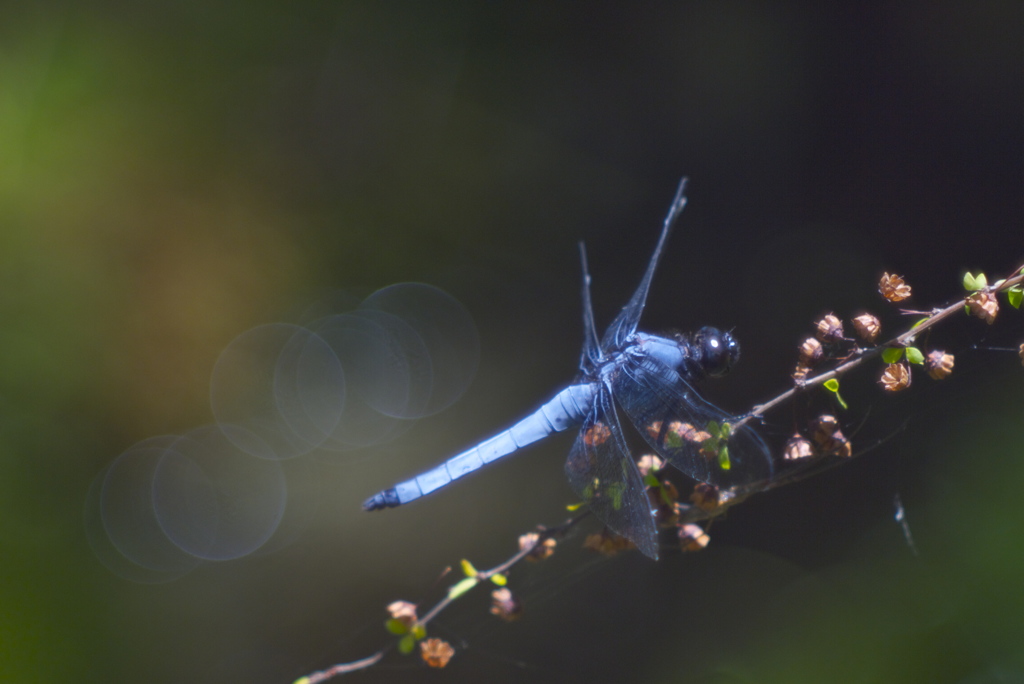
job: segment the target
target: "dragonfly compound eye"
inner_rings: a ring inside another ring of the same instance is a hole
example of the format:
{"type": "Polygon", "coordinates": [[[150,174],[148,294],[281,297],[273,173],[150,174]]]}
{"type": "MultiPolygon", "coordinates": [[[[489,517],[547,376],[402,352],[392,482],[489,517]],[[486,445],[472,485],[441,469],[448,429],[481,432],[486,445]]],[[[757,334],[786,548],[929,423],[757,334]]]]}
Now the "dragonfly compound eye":
{"type": "Polygon", "coordinates": [[[695,341],[701,354],[703,368],[708,375],[718,376],[726,374],[738,360],[740,351],[738,343],[729,332],[723,332],[711,327],[704,327],[695,334],[695,341]]]}

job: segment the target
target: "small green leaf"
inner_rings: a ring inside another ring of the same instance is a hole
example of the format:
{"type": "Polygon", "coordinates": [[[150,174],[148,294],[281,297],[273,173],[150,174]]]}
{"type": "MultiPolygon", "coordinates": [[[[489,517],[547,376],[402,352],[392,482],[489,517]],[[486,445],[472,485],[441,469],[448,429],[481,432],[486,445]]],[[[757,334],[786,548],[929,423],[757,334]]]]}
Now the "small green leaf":
{"type": "Polygon", "coordinates": [[[581,493],[584,503],[586,503],[592,500],[594,496],[594,487],[593,483],[586,485],[581,493]]]}
{"type": "Polygon", "coordinates": [[[908,347],[905,352],[907,360],[913,364],[922,365],[924,362],[924,355],[917,347],[908,347]]]}
{"type": "Polygon", "coordinates": [[[400,639],[398,647],[401,653],[407,655],[413,651],[415,647],[416,641],[410,633],[400,639]]]}
{"type": "Polygon", "coordinates": [[[405,634],[409,631],[407,625],[398,619],[393,618],[386,621],[385,625],[387,630],[392,634],[397,635],[405,634]]]}
{"type": "Polygon", "coordinates": [[[711,420],[706,424],[705,428],[708,433],[714,437],[719,437],[720,433],[720,427],[718,421],[711,420]]]}
{"type": "Polygon", "coordinates": [[[479,580],[475,577],[467,577],[450,587],[448,591],[448,599],[455,599],[464,594],[476,586],[479,580]]]}
{"type": "Polygon", "coordinates": [[[473,565],[467,560],[463,559],[461,562],[461,567],[463,572],[466,577],[475,577],[477,574],[477,572],[473,565]]]}
{"type": "Polygon", "coordinates": [[[586,504],[581,502],[579,503],[570,504],[566,506],[567,511],[574,512],[582,508],[586,504]]]}
{"type": "Polygon", "coordinates": [[[652,473],[648,473],[643,480],[645,486],[655,488],[661,486],[656,476],[652,473]]]}
{"type": "Polygon", "coordinates": [[[624,488],[624,484],[620,482],[614,483],[607,488],[607,491],[612,501],[613,508],[616,510],[620,509],[622,505],[622,499],[624,488]]]}
{"type": "Polygon", "coordinates": [[[674,431],[668,431],[665,435],[665,442],[666,446],[672,449],[680,449],[683,445],[682,437],[674,431]]]}
{"type": "Polygon", "coordinates": [[[718,455],[719,465],[722,470],[728,470],[731,468],[731,464],[729,456],[728,447],[726,444],[722,444],[719,450],[718,455]]]}
{"type": "Polygon", "coordinates": [[[422,625],[417,623],[413,628],[411,634],[412,637],[417,640],[423,640],[426,636],[426,628],[422,625]]]}
{"type": "Polygon", "coordinates": [[[503,587],[507,585],[507,578],[504,574],[496,573],[489,578],[495,585],[503,587]]]}
{"type": "Polygon", "coordinates": [[[721,426],[719,437],[722,440],[728,440],[732,433],[732,425],[729,423],[723,423],[721,426]]]}
{"type": "Polygon", "coordinates": [[[930,320],[930,317],[924,317],[926,318],[922,318],[917,321],[911,326],[911,330],[915,329],[926,322],[930,320]]]}
{"type": "Polygon", "coordinates": [[[833,392],[838,403],[844,410],[848,409],[848,405],[842,398],[839,393],[839,383],[837,379],[833,378],[825,382],[823,386],[827,390],[833,392]]]}
{"type": "Polygon", "coordinates": [[[881,355],[884,362],[888,364],[896,363],[903,357],[904,349],[899,347],[891,347],[884,349],[881,355]]]}
{"type": "Polygon", "coordinates": [[[659,483],[657,489],[660,498],[665,505],[671,507],[674,502],[671,496],[665,487],[659,483]]]}
{"type": "Polygon", "coordinates": [[[987,279],[984,273],[979,272],[977,276],[972,275],[969,271],[964,275],[963,284],[968,291],[977,291],[987,286],[987,279]]]}
{"type": "Polygon", "coordinates": [[[1009,304],[1015,308],[1020,308],[1022,303],[1022,299],[1024,299],[1024,287],[1019,285],[1009,288],[1006,293],[1009,304]]]}

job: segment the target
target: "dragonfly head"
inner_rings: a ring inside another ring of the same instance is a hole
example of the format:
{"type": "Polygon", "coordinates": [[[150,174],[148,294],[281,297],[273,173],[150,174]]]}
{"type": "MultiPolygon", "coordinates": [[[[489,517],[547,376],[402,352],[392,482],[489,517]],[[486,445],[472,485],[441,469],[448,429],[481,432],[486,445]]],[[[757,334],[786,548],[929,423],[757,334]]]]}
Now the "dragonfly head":
{"type": "Polygon", "coordinates": [[[738,343],[729,332],[724,332],[712,327],[703,327],[692,335],[692,342],[699,357],[701,366],[706,374],[712,376],[720,376],[726,374],[739,359],[740,351],[738,343]]]}

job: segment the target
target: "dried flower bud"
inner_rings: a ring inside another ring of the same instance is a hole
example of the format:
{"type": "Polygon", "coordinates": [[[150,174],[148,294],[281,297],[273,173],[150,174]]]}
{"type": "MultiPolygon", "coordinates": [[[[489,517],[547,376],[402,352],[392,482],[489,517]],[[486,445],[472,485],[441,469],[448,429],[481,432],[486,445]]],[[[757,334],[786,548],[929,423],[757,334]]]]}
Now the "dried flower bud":
{"type": "Polygon", "coordinates": [[[523,608],[521,603],[515,598],[510,590],[506,588],[502,588],[492,591],[492,604],[489,612],[503,620],[511,622],[521,617],[523,608]]]}
{"type": "Polygon", "coordinates": [[[711,537],[698,525],[690,523],[680,526],[678,534],[682,550],[688,552],[703,550],[708,544],[711,537]]]}
{"type": "Polygon", "coordinates": [[[799,363],[791,375],[796,384],[800,385],[804,382],[811,369],[807,366],[799,363]]]}
{"type": "Polygon", "coordinates": [[[646,431],[649,437],[653,440],[659,440],[667,436],[674,436],[680,439],[700,444],[711,437],[710,433],[697,429],[693,424],[676,421],[671,422],[665,429],[664,436],[662,433],[663,425],[662,421],[655,421],[647,426],[646,431]]]}
{"type": "Polygon", "coordinates": [[[995,294],[991,292],[985,292],[979,291],[969,296],[966,301],[970,314],[982,319],[989,324],[993,323],[998,313],[999,307],[995,294]]]}
{"type": "Polygon", "coordinates": [[[530,549],[526,558],[529,561],[535,561],[544,560],[553,555],[557,543],[555,539],[550,537],[546,538],[543,542],[538,543],[540,536],[538,533],[528,533],[519,537],[519,546],[520,550],[530,549]]]}
{"type": "Polygon", "coordinates": [[[892,302],[899,302],[911,297],[911,290],[910,286],[906,285],[900,276],[884,273],[879,283],[879,293],[886,299],[892,302]]]}
{"type": "Polygon", "coordinates": [[[879,381],[885,391],[890,392],[896,392],[901,391],[909,387],[911,383],[911,376],[909,367],[903,363],[888,364],[879,381]]]}
{"type": "Polygon", "coordinates": [[[387,611],[391,616],[392,619],[396,620],[406,626],[406,628],[410,628],[415,625],[418,619],[417,614],[417,605],[406,601],[395,601],[387,606],[387,611]]]}
{"type": "Polygon", "coordinates": [[[834,342],[843,339],[844,333],[841,320],[833,314],[829,313],[816,323],[816,337],[823,342],[834,342]]]}
{"type": "Polygon", "coordinates": [[[706,483],[697,483],[690,494],[690,502],[697,508],[705,512],[717,515],[745,499],[747,495],[740,495],[732,488],[723,489],[706,483]]]}
{"type": "Polygon", "coordinates": [[[540,544],[534,547],[526,559],[534,561],[539,560],[544,560],[552,556],[557,546],[557,542],[554,538],[548,537],[540,544]]]}
{"type": "Polygon", "coordinates": [[[518,543],[520,551],[530,549],[532,550],[538,543],[540,536],[537,532],[531,532],[521,535],[518,539],[518,543]]]}
{"type": "Polygon", "coordinates": [[[660,487],[648,487],[646,492],[652,509],[656,510],[656,523],[660,526],[675,525],[674,517],[676,516],[674,503],[679,499],[679,491],[671,481],[663,480],[660,487]]]}
{"type": "Polygon", "coordinates": [[[839,424],[835,417],[830,415],[820,415],[811,425],[813,442],[818,453],[822,455],[836,455],[842,457],[849,457],[852,453],[852,447],[839,428],[839,424]]]}
{"type": "Polygon", "coordinates": [[[634,544],[626,538],[616,534],[606,528],[600,533],[588,535],[584,542],[584,548],[596,551],[607,556],[613,556],[622,551],[635,548],[634,544]]]}
{"type": "Polygon", "coordinates": [[[421,656],[428,666],[435,668],[442,668],[446,666],[454,654],[454,649],[451,645],[444,641],[436,638],[429,638],[420,643],[421,649],[421,656]]]}
{"type": "Polygon", "coordinates": [[[653,511],[656,526],[660,529],[665,529],[676,526],[678,523],[682,506],[677,502],[667,504],[654,490],[648,490],[647,494],[653,511]]]}
{"type": "Polygon", "coordinates": [[[698,483],[694,488],[690,496],[690,501],[699,508],[705,511],[711,511],[718,508],[720,500],[720,491],[718,487],[705,483],[698,483]]]}
{"type": "Polygon", "coordinates": [[[866,313],[858,316],[853,319],[853,325],[856,332],[862,339],[869,343],[874,343],[880,332],[880,322],[875,316],[866,313]]]}
{"type": "Polygon", "coordinates": [[[597,422],[585,430],[582,436],[585,444],[588,446],[599,446],[608,440],[611,435],[611,431],[608,426],[601,422],[597,422]]]}
{"type": "Polygon", "coordinates": [[[839,429],[839,421],[832,415],[822,414],[811,423],[811,433],[813,441],[819,446],[829,439],[834,432],[839,429]]]}
{"type": "Polygon", "coordinates": [[[929,376],[937,380],[944,379],[950,375],[954,366],[954,356],[939,350],[936,350],[929,353],[926,358],[924,366],[929,376]]]}
{"type": "Polygon", "coordinates": [[[821,344],[816,338],[807,338],[801,345],[799,349],[800,366],[811,366],[821,358],[823,354],[823,349],[821,344]]]}
{"type": "Polygon", "coordinates": [[[784,456],[785,460],[791,461],[802,460],[814,456],[814,451],[810,441],[803,437],[799,433],[795,433],[787,442],[784,451],[784,456]]]}
{"type": "Polygon", "coordinates": [[[661,470],[664,464],[664,462],[659,456],[647,454],[640,457],[636,463],[642,477],[646,477],[647,475],[661,470]]]}

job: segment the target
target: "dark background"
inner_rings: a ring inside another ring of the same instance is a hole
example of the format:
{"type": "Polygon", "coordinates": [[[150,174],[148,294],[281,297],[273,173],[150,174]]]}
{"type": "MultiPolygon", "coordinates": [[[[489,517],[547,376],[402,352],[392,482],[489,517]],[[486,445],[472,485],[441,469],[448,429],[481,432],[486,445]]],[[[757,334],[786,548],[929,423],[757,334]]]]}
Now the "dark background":
{"type": "MultiPolygon", "coordinates": [[[[608,3],[112,3],[5,5],[0,15],[0,680],[30,682],[280,682],[370,652],[383,642],[383,607],[393,599],[428,600],[450,581],[436,575],[465,556],[483,568],[509,555],[520,532],[561,519],[571,496],[561,471],[570,438],[557,438],[408,509],[361,515],[363,498],[506,426],[573,377],[581,338],[577,240],[587,240],[599,326],[610,319],[635,287],[680,176],[691,177],[690,200],[654,284],[644,323],[651,329],[733,326],[745,352],[739,368],[708,394],[737,412],[786,388],[797,345],[818,315],[878,311],[890,332],[901,320],[875,293],[883,270],[906,275],[921,309],[956,299],[965,269],[1002,277],[1023,261],[1024,10],[1020,3],[650,3],[639,9],[608,3]],[[468,307],[481,331],[481,368],[463,401],[386,447],[313,459],[323,494],[314,524],[278,554],[206,566],[168,585],[136,585],[120,579],[94,560],[82,529],[86,491],[103,467],[135,441],[209,422],[208,376],[221,348],[252,325],[284,319],[328,288],[364,292],[399,281],[425,281],[444,288],[468,307]]],[[[599,561],[572,549],[510,578],[528,602],[523,620],[504,626],[486,615],[485,598],[466,597],[431,630],[465,648],[441,674],[396,656],[356,681],[995,682],[1024,677],[1024,528],[1020,362],[1014,353],[968,349],[1021,343],[1021,314],[1005,307],[993,329],[973,318],[948,326],[931,340],[957,354],[957,373],[940,386],[918,373],[908,395],[890,400],[873,388],[877,366],[843,384],[865,453],[852,464],[752,501],[714,526],[708,551],[653,563],[634,555],[599,561]],[[922,555],[913,557],[891,515],[899,491],[922,555]]],[[[793,412],[780,408],[765,428],[774,435],[790,431],[793,412]]]]}

